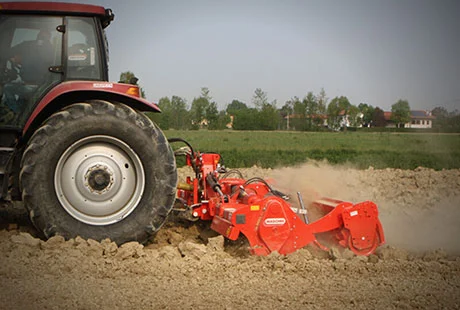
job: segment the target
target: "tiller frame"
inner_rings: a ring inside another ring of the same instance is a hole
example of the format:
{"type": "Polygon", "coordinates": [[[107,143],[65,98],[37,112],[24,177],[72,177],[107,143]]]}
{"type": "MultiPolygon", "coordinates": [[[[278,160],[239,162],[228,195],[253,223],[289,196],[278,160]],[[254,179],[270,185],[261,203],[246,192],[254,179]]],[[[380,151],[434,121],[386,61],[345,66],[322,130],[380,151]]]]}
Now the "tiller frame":
{"type": "Polygon", "coordinates": [[[335,199],[324,198],[314,201],[313,205],[326,212],[324,216],[310,223],[308,219],[307,209],[304,204],[301,195],[297,192],[300,208],[296,208],[290,203],[288,196],[276,190],[265,180],[258,178],[244,179],[238,170],[228,170],[220,164],[221,158],[220,154],[194,152],[189,143],[181,139],[169,139],[169,142],[184,142],[187,146],[176,151],[176,155],[185,155],[187,165],[193,168],[196,177],[187,177],[186,182],[178,184],[176,203],[174,210],[179,211],[190,220],[212,220],[211,229],[231,240],[236,240],[242,233],[248,240],[250,254],[265,256],[275,251],[281,254],[289,254],[309,244],[313,244],[326,252],[330,249],[318,240],[334,240],[337,245],[351,250],[357,255],[369,255],[375,252],[376,248],[385,243],[383,229],[378,216],[378,209],[375,203],[368,201],[355,204],[335,199]],[[228,177],[236,173],[238,177],[228,177]]]}

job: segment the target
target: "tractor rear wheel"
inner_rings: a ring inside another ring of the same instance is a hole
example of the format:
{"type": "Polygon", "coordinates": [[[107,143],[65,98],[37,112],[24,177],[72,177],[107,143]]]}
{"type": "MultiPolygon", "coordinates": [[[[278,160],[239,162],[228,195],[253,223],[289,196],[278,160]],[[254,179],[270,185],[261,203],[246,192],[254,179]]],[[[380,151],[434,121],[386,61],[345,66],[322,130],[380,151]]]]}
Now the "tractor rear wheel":
{"type": "Polygon", "coordinates": [[[47,238],[58,234],[70,239],[78,236],[100,240],[109,238],[119,244],[129,241],[144,242],[163,225],[173,205],[177,180],[177,173],[174,155],[162,131],[144,115],[122,104],[97,100],[74,104],[52,115],[32,136],[23,155],[21,173],[20,177],[24,203],[35,226],[47,238]]]}

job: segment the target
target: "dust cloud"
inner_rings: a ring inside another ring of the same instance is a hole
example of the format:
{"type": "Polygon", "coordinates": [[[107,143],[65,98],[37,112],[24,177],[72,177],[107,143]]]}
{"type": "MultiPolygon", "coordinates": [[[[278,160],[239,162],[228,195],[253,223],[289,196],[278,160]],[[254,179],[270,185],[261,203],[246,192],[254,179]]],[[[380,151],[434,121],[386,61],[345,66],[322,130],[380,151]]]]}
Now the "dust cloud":
{"type": "Polygon", "coordinates": [[[449,254],[460,255],[460,241],[457,236],[460,236],[460,202],[458,198],[456,202],[448,200],[441,201],[438,208],[423,209],[417,210],[413,208],[408,210],[403,210],[404,206],[391,206],[387,208],[383,208],[380,217],[385,233],[387,244],[400,248],[403,248],[412,252],[421,253],[432,250],[442,250],[449,254]]]}
{"type": "Polygon", "coordinates": [[[372,169],[360,170],[345,166],[331,166],[323,162],[312,162],[296,167],[284,168],[273,170],[271,176],[275,181],[277,187],[290,193],[291,197],[296,199],[295,192],[300,191],[306,204],[321,197],[328,197],[356,203],[367,200],[373,201],[379,206],[380,219],[383,226],[387,245],[405,249],[412,252],[422,252],[440,249],[450,254],[460,255],[460,242],[458,238],[460,234],[460,170],[435,171],[431,169],[419,168],[412,170],[387,169],[379,170],[372,169]]]}

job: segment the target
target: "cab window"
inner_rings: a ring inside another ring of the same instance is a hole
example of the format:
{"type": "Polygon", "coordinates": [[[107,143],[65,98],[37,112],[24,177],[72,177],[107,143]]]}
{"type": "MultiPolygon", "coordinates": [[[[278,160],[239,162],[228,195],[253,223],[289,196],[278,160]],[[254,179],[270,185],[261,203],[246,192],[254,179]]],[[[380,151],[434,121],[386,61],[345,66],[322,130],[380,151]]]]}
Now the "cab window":
{"type": "Polygon", "coordinates": [[[67,28],[66,32],[67,36],[67,58],[66,56],[67,79],[72,80],[78,79],[83,80],[102,80],[99,43],[97,39],[96,28],[93,18],[87,17],[69,17],[67,20],[67,28]]]}
{"type": "Polygon", "coordinates": [[[8,15],[0,18],[0,125],[15,126],[22,126],[38,100],[43,96],[49,88],[58,83],[62,78],[61,74],[51,72],[49,68],[61,65],[62,34],[55,29],[64,21],[61,17],[8,15]]]}

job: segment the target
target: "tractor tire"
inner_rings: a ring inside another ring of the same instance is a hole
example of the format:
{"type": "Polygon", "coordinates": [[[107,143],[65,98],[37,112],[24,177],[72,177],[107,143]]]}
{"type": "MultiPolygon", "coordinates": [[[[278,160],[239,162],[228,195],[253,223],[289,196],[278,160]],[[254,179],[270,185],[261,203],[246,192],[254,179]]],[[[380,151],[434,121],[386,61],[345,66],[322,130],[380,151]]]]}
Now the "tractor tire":
{"type": "Polygon", "coordinates": [[[123,104],[97,100],[87,102],[72,104],[48,118],[34,134],[29,141],[22,158],[20,178],[23,200],[32,222],[46,239],[58,234],[68,239],[79,236],[85,239],[91,238],[99,241],[108,238],[119,244],[131,241],[144,242],[162,226],[173,206],[177,181],[177,170],[173,152],[162,131],[144,115],[123,104]]]}

